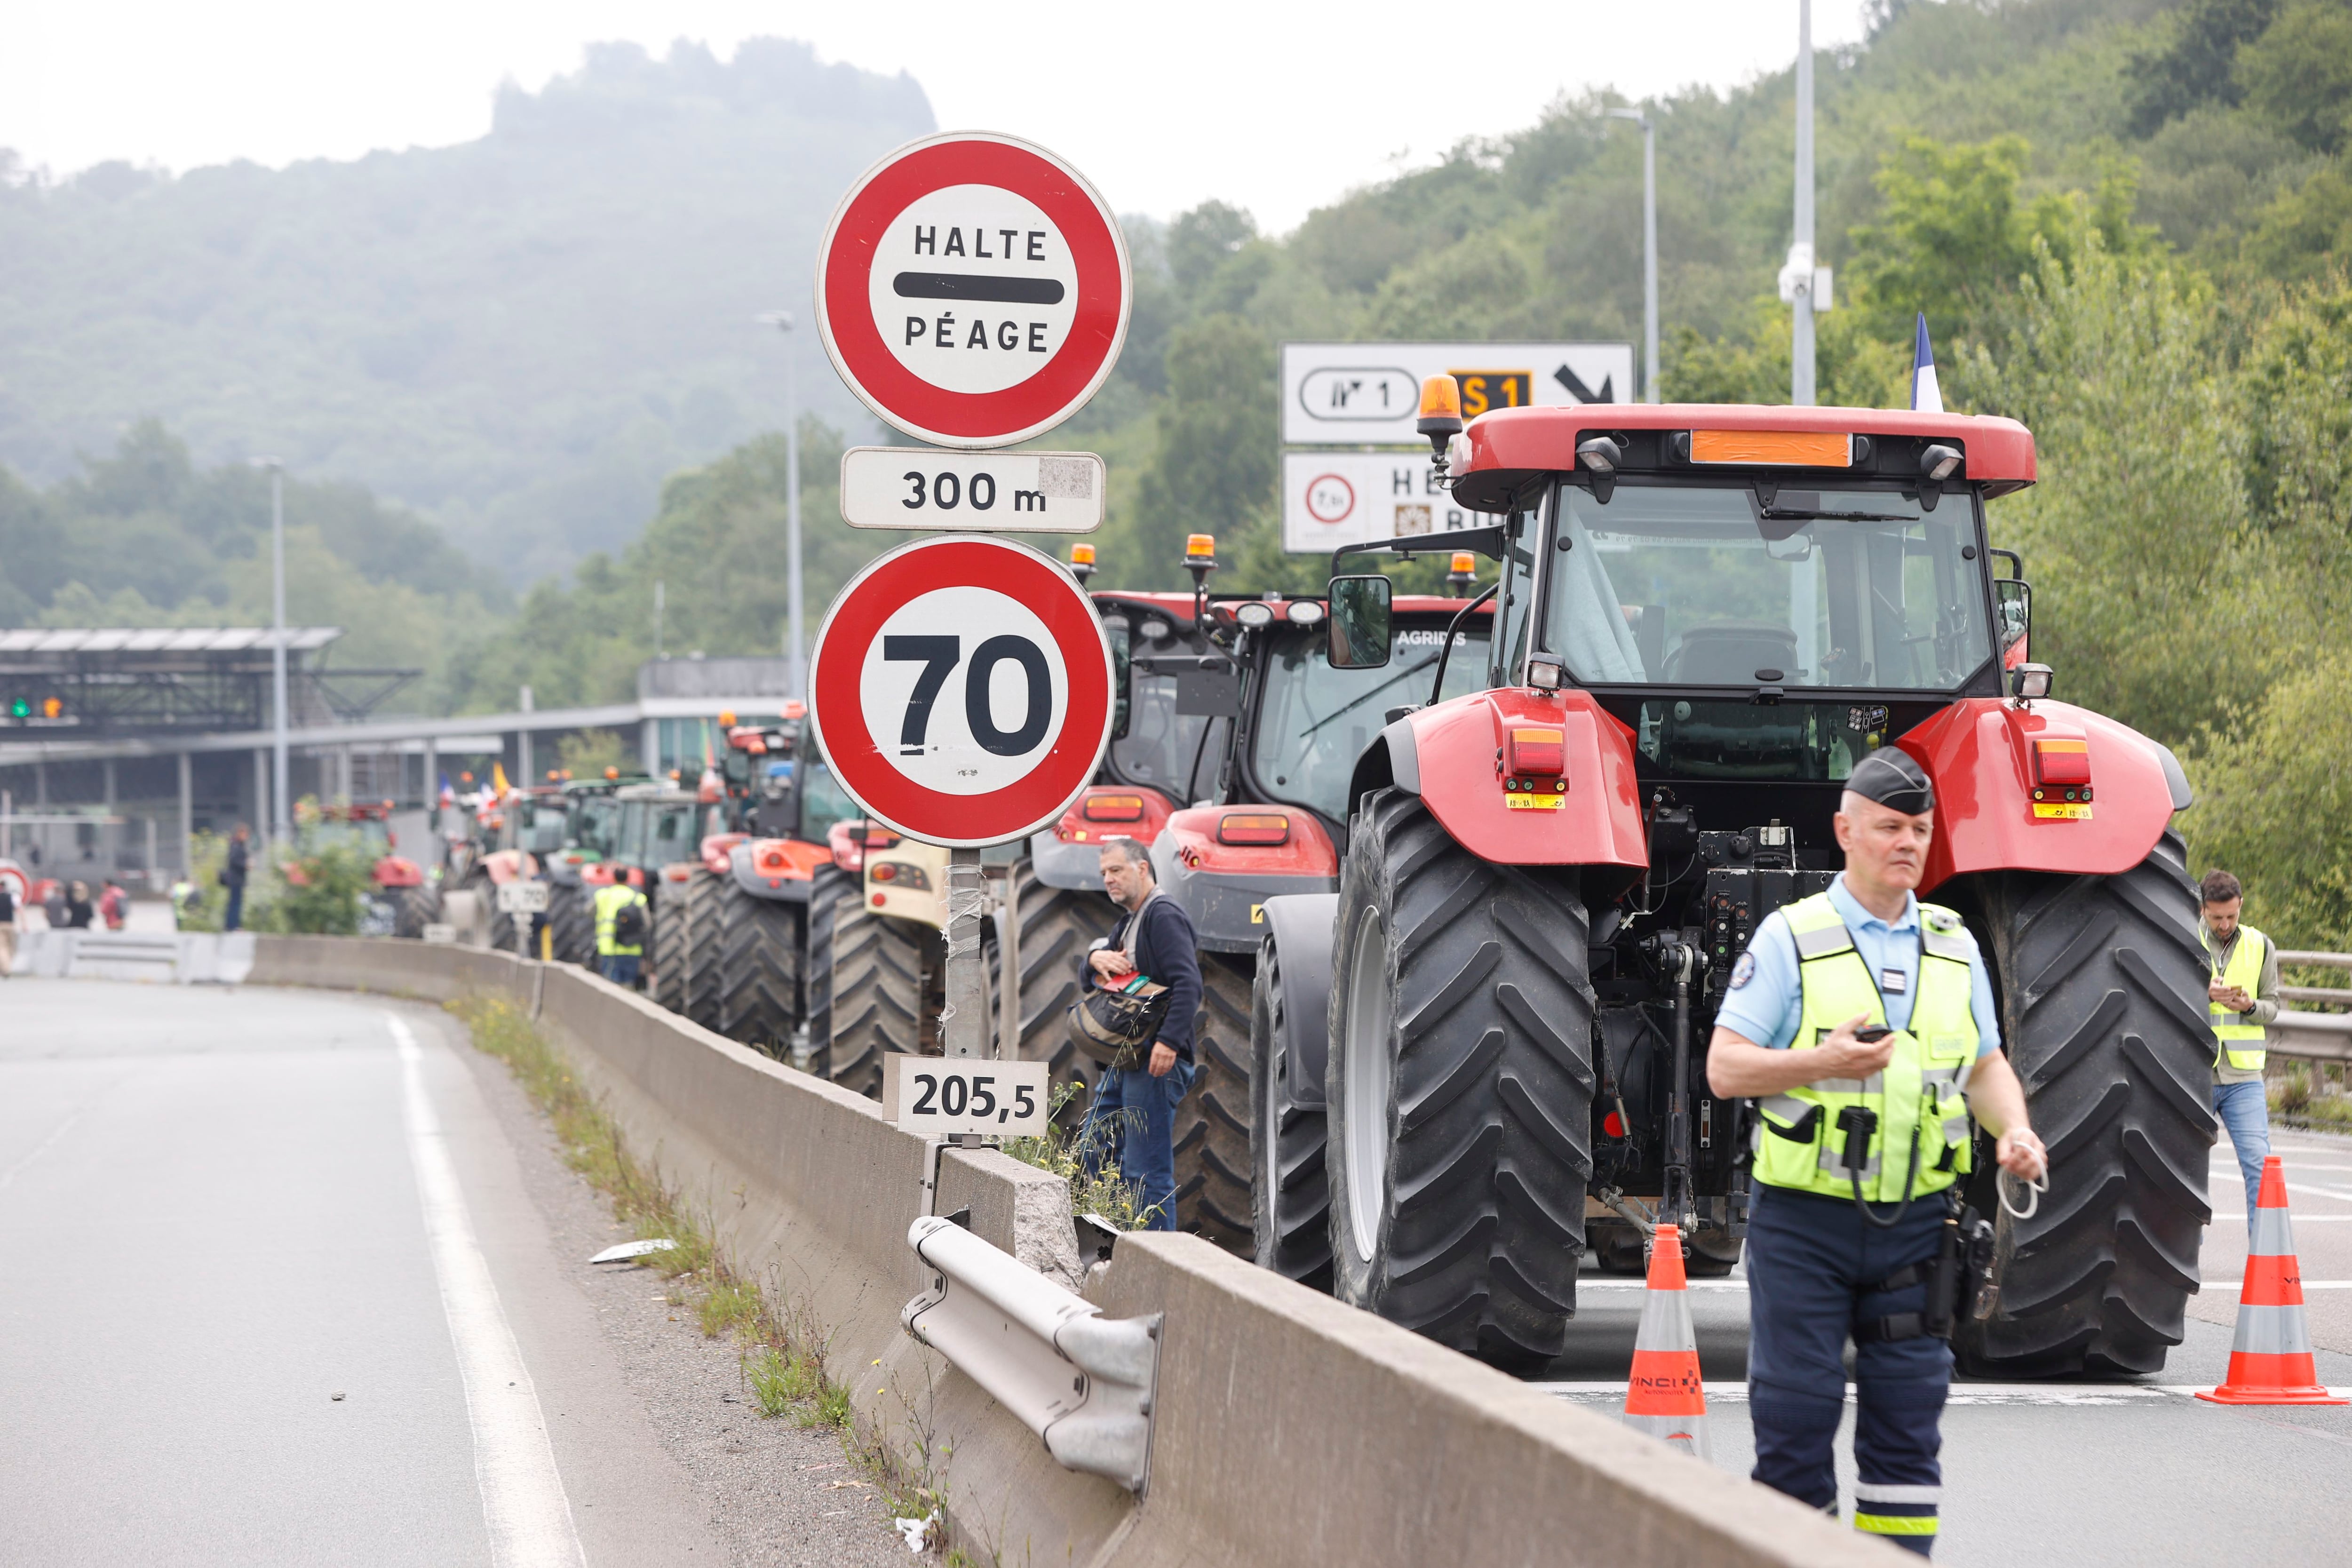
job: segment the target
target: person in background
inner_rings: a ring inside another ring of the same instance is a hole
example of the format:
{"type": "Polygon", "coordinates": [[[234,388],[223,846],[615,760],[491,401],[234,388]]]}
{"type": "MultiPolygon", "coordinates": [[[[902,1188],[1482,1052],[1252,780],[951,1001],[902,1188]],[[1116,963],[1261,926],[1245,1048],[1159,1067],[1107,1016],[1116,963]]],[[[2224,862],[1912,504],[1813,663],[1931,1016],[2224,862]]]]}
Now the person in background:
{"type": "Polygon", "coordinates": [[[2252,1225],[2263,1163],[2269,1152],[2266,1088],[2263,1081],[2267,1029],[2280,1011],[2280,972],[2276,948],[2263,933],[2242,922],[2242,887],[2231,872],[2210,869],[2200,885],[2201,928],[2210,968],[2209,982],[2210,1020],[2217,1039],[2211,1090],[2211,1107],[2229,1132],[2245,1184],[2248,1225],[2252,1225]]]}
{"type": "Polygon", "coordinates": [[[47,891],[40,901],[49,929],[61,930],[66,928],[68,917],[67,889],[63,881],[50,880],[47,885],[47,891]]]}
{"type": "Polygon", "coordinates": [[[593,902],[600,973],[606,979],[625,988],[636,985],[648,913],[644,895],[623,877],[597,890],[593,902]]]}
{"type": "Polygon", "coordinates": [[[1112,837],[1101,845],[1100,867],[1107,891],[1128,912],[1102,944],[1087,953],[1081,984],[1097,986],[1120,984],[1138,973],[1169,988],[1169,1007],[1143,1066],[1125,1071],[1103,1070],[1080,1139],[1089,1173],[1098,1172],[1108,1155],[1137,1194],[1147,1228],[1173,1231],[1178,1226],[1172,1147],[1173,1115],[1194,1079],[1193,1023],[1202,994],[1194,927],[1181,903],[1160,893],[1144,847],[1129,837],[1112,837]]]}
{"type": "Polygon", "coordinates": [[[18,928],[14,879],[0,876],[0,978],[5,978],[13,972],[18,928]]]}
{"type": "Polygon", "coordinates": [[[94,913],[87,884],[78,880],[70,884],[67,894],[65,925],[68,929],[87,930],[91,926],[94,913]]]}
{"type": "Polygon", "coordinates": [[[219,875],[221,884],[227,891],[227,902],[222,927],[223,931],[235,931],[241,929],[243,904],[249,868],[249,828],[240,822],[233,831],[223,868],[219,875]]]}
{"type": "Polygon", "coordinates": [[[127,891],[114,879],[110,878],[105,881],[97,907],[100,918],[109,931],[121,931],[126,923],[128,898],[127,891]]]}

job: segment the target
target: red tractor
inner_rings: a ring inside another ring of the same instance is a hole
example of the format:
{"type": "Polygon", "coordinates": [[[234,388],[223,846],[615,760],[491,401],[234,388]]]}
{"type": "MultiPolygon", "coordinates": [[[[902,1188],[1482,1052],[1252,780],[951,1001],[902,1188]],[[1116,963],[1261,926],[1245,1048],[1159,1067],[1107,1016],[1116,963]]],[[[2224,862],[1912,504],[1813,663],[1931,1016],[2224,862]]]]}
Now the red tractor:
{"type": "MultiPolygon", "coordinates": [[[[2186,775],[2168,749],[2114,720],[2050,699],[2051,670],[2027,661],[2031,596],[2016,557],[1989,546],[1983,503],[2034,481],[2032,437],[2007,419],[1861,409],[1599,405],[1495,411],[1454,437],[1432,421],[1457,501],[1499,520],[1469,542],[1503,563],[1486,690],[1399,710],[1353,765],[1338,895],[1267,922],[1286,939],[1260,1016],[1276,1076],[1324,1088],[1260,1120],[1259,1246],[1323,1226],[1335,1294],[1496,1364],[1527,1369],[1561,1353],[1584,1252],[1631,1268],[1655,1222],[1682,1225],[1695,1269],[1728,1269],[1744,1235],[1755,1108],[1709,1097],[1704,1061],[1713,1017],[1749,934],[1770,911],[1823,887],[1841,865],[1831,827],[1843,777],[1874,747],[1900,746],[1936,783],[1936,839],[1921,896],[1962,914],[1990,963],[2007,1049],[2053,1157],[2050,1192],[2032,1218],[2014,1219],[1993,1199],[1988,1149],[1976,1150],[1970,1201],[1997,1220],[2003,1270],[1996,1310],[1958,1330],[1963,1365],[2019,1374],[2160,1368],[2196,1284],[2210,1145],[2206,964],[2174,813],[2190,802],[2186,775]],[[1297,1181],[1319,1142],[1321,1183],[1297,1181]]],[[[1330,662],[1375,668],[1391,658],[1393,607],[1386,577],[1334,575],[1330,662]]]]}
{"type": "MultiPolygon", "coordinates": [[[[362,933],[420,939],[425,925],[441,920],[440,890],[416,861],[396,854],[397,839],[388,823],[394,805],[391,801],[321,805],[307,800],[297,803],[295,816],[305,850],[331,844],[357,845],[374,855],[371,888],[362,922],[362,933]]],[[[304,875],[298,862],[288,867],[287,879],[299,886],[304,875]]]]}

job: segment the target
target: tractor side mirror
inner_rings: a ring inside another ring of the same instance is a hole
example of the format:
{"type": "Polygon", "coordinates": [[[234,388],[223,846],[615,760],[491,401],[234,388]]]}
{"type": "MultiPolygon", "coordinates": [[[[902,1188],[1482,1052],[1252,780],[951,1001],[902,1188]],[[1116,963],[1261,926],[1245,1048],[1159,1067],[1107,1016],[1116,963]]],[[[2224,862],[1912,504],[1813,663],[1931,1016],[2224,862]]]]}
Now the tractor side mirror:
{"type": "Polygon", "coordinates": [[[2029,658],[2032,585],[2019,578],[2004,578],[1994,580],[1999,623],[1998,632],[2004,668],[2013,668],[2029,658]]]}
{"type": "Polygon", "coordinates": [[[1332,577],[1328,584],[1330,610],[1328,651],[1328,664],[1338,668],[1374,668],[1389,664],[1392,651],[1391,582],[1382,574],[1365,574],[1332,577]]]}

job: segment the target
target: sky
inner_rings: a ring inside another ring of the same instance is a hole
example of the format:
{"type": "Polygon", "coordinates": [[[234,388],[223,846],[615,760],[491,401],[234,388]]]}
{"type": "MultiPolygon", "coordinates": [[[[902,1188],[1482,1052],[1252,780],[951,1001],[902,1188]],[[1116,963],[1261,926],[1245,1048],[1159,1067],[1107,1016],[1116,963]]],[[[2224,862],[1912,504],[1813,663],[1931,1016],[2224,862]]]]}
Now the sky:
{"type": "MultiPolygon", "coordinates": [[[[995,129],[1043,143],[1087,174],[1118,211],[1168,217],[1213,195],[1248,207],[1265,229],[1281,232],[1344,191],[1429,162],[1461,139],[1527,127],[1559,94],[1609,85],[1636,99],[1698,82],[1724,88],[1787,66],[1796,53],[1798,0],[1662,0],[1456,5],[1365,0],[1348,5],[1203,0],[1180,6],[1003,0],[992,5],[914,0],[869,6],[823,0],[16,0],[0,52],[0,144],[58,177],[114,158],[180,171],[243,158],[267,164],[469,141],[488,132],[494,91],[508,79],[531,89],[580,64],[587,42],[634,39],[657,54],[685,37],[727,55],[747,36],[808,39],[823,59],[917,79],[944,129],[995,129]]],[[[1823,47],[1859,40],[1867,0],[1814,0],[1814,39],[1823,47]]]]}

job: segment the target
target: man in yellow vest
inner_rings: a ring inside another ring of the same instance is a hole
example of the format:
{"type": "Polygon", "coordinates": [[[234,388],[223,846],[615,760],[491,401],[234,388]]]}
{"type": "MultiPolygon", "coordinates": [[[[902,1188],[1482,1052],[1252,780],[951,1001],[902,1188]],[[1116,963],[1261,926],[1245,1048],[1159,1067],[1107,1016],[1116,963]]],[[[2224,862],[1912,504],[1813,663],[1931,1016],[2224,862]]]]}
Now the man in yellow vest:
{"type": "Polygon", "coordinates": [[[2210,963],[2209,989],[2210,1021],[2217,1041],[2211,1094],[2214,1111],[2228,1131],[2244,1178],[2249,1226],[2257,1203],[2262,1168],[2269,1149],[2266,1089],[2263,1082],[2267,1026],[2280,1011],[2280,976],[2276,948],[2263,933],[2242,922],[2242,889],[2239,879],[2226,870],[2210,870],[2200,886],[2202,931],[2210,963]]]}
{"type": "Polygon", "coordinates": [[[621,874],[609,885],[599,889],[593,900],[599,968],[604,978],[623,986],[634,987],[638,978],[647,910],[644,895],[621,874]]]}
{"type": "Polygon", "coordinates": [[[2029,1126],[2023,1089],[2002,1052],[1989,976],[1976,944],[1956,913],[1915,900],[1933,832],[1933,787],[1915,760],[1892,747],[1867,755],[1848,778],[1833,824],[1846,868],[1829,889],[1765,919],[1735,969],[1708,1047],[1707,1079],[1716,1096],[1757,1099],[1752,1207],[1746,1252],[1751,1309],[1750,1406],[1758,1455],[1752,1479],[1828,1512],[1838,1508],[1833,1446],[1843,1406],[1846,1342],[1856,1344],[1855,1526],[1925,1556],[1934,1546],[1940,1504],[1940,1422],[1952,1363],[1947,1341],[1928,1331],[1927,1284],[1958,1184],[1971,1168],[1971,1115],[1997,1138],[1996,1161],[2020,1178],[2040,1179],[2047,1154],[2029,1126]]]}

